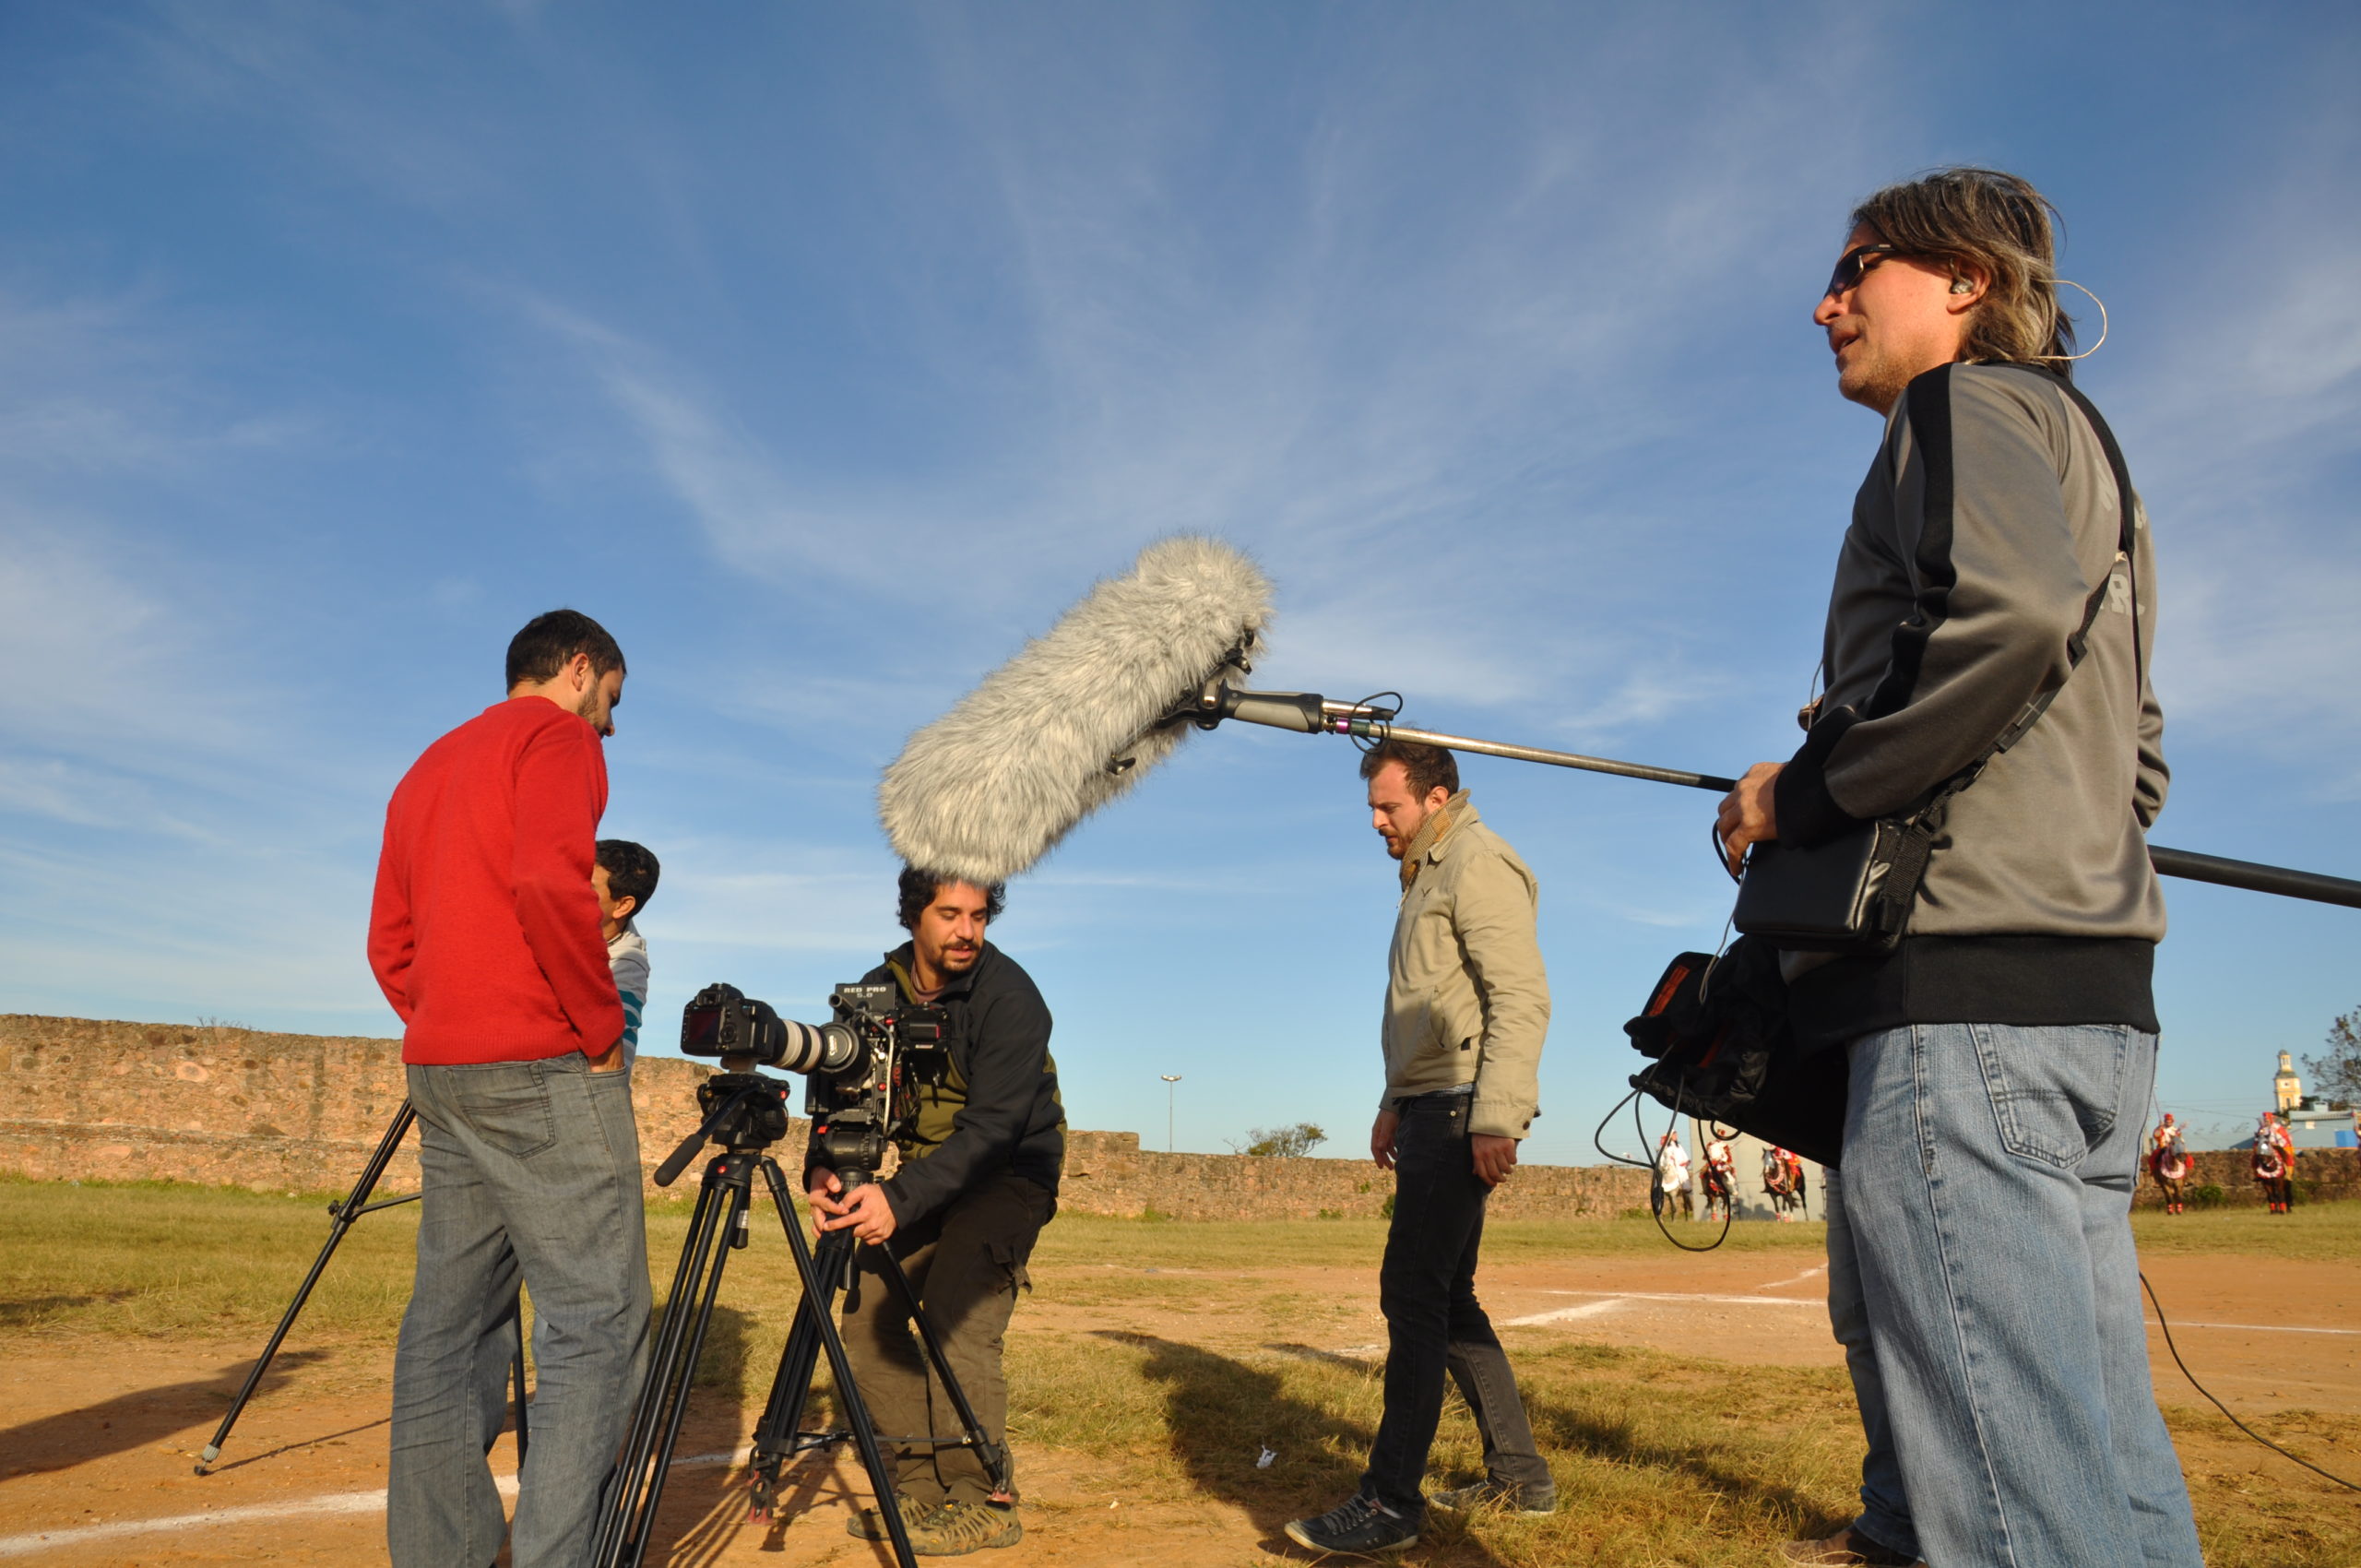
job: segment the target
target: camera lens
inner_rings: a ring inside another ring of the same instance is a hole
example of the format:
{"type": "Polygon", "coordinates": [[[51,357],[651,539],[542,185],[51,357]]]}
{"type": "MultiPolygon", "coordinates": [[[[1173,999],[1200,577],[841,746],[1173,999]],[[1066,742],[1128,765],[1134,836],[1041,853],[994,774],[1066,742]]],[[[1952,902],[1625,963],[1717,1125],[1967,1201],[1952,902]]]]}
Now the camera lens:
{"type": "Polygon", "coordinates": [[[854,1061],[858,1049],[858,1039],[850,1029],[836,1022],[814,1027],[784,1018],[778,1022],[782,1037],[780,1052],[771,1060],[773,1063],[789,1071],[806,1074],[839,1072],[854,1061]]]}

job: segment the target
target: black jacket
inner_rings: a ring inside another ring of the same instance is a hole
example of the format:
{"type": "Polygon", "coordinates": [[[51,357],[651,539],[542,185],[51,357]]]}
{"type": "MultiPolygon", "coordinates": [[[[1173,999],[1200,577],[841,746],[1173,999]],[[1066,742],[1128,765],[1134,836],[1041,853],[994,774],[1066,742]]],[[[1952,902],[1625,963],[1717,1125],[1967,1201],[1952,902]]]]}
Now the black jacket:
{"type": "MultiPolygon", "coordinates": [[[[919,1158],[905,1158],[894,1177],[882,1183],[899,1226],[916,1223],[989,1177],[1005,1170],[1056,1193],[1062,1166],[1064,1118],[1053,1059],[1049,1051],[1052,1016],[1026,970],[988,942],[976,964],[965,973],[952,976],[935,1004],[946,1014],[946,1045],[966,1095],[948,1136],[919,1158]]],[[[907,942],[861,979],[866,983],[897,983],[896,968],[907,975],[914,955],[907,942]]]]}

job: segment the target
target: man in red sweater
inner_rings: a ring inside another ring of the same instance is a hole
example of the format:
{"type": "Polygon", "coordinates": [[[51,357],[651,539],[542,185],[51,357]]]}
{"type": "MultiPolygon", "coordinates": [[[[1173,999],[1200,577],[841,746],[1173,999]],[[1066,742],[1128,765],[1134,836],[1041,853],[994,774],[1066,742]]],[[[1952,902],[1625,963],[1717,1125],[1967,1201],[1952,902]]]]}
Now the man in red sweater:
{"type": "Polygon", "coordinates": [[[590,618],[564,609],[536,618],[509,645],[507,697],[432,744],[399,783],[389,803],[368,941],[373,971],[403,1022],[409,1094],[418,1114],[422,1196],[415,1285],[397,1348],[386,1532],[394,1568],[481,1568],[493,1562],[508,1531],[486,1456],[504,1422],[503,1389],[520,1280],[536,1308],[537,1391],[513,1534],[515,1568],[566,1568],[587,1560],[596,1514],[643,1364],[650,1301],[637,1141],[620,1039],[625,1028],[591,880],[596,829],[608,796],[602,749],[626,671],[616,642],[590,618]]]}

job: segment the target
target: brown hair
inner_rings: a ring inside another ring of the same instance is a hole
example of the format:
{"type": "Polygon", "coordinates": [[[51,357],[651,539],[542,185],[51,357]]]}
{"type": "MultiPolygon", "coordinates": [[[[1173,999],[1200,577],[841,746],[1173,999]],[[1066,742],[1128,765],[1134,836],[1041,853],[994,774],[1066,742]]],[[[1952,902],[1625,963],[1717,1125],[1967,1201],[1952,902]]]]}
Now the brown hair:
{"type": "Polygon", "coordinates": [[[922,912],[933,902],[942,887],[958,883],[977,887],[987,896],[984,918],[988,925],[1001,917],[1006,908],[1003,884],[978,885],[966,878],[906,865],[900,873],[897,885],[897,923],[913,932],[922,912]]]}
{"type": "Polygon", "coordinates": [[[1450,750],[1427,744],[1388,738],[1364,753],[1359,766],[1359,778],[1370,781],[1386,764],[1399,763],[1404,768],[1407,784],[1415,799],[1423,800],[1436,788],[1442,788],[1448,796],[1459,792],[1460,783],[1455,759],[1450,750]]]}
{"type": "Polygon", "coordinates": [[[2058,306],[2054,267],[2056,232],[2062,222],[2053,204],[2021,176],[1988,169],[1952,166],[1880,190],[1855,208],[1851,220],[1904,253],[1947,263],[1956,275],[1976,274],[1987,280],[1985,294],[1969,316],[1964,350],[1967,361],[2039,364],[2070,376],[2074,338],[2072,318],[2058,306]]]}
{"type": "Polygon", "coordinates": [[[516,635],[507,650],[505,669],[508,690],[527,682],[547,682],[556,677],[577,654],[587,655],[594,677],[627,669],[622,651],[611,635],[592,618],[570,609],[560,609],[539,615],[516,635]]]}

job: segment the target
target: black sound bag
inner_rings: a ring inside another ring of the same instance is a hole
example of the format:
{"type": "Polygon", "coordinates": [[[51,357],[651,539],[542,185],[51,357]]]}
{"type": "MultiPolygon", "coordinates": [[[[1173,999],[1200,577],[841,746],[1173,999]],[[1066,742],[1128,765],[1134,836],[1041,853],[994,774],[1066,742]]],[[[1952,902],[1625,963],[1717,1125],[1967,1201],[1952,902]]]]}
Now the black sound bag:
{"type": "Polygon", "coordinates": [[[1668,966],[1643,1012],[1623,1026],[1635,1049],[1652,1062],[1629,1080],[1635,1089],[1684,1114],[1739,1130],[1830,1168],[1839,1166],[1847,1099],[1847,1054],[1842,1048],[1802,1053],[1787,1020],[1786,988],[1776,950],[1755,938],[1740,937],[1719,956],[1682,953],[1668,966]]]}

